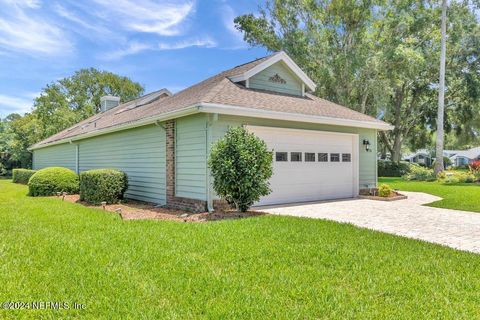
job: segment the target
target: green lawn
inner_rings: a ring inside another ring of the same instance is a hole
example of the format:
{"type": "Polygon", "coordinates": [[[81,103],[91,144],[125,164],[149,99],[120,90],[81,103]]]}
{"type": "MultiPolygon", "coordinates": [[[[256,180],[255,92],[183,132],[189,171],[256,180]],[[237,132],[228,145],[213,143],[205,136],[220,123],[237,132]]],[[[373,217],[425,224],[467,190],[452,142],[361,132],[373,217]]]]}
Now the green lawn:
{"type": "Polygon", "coordinates": [[[438,196],[444,199],[427,205],[430,205],[428,206],[452,209],[480,212],[480,185],[472,183],[467,183],[450,185],[437,182],[405,181],[400,178],[379,178],[379,183],[387,183],[393,188],[406,191],[423,192],[438,196]]]}
{"type": "Polygon", "coordinates": [[[103,319],[126,318],[224,318],[266,319],[271,318],[376,318],[380,319],[457,318],[471,319],[480,317],[480,256],[439,246],[326,221],[288,217],[266,216],[241,220],[194,224],[160,221],[122,221],[116,215],[55,199],[26,197],[26,188],[0,179],[0,301],[65,301],[85,304],[86,310],[53,311],[49,310],[0,310],[0,318],[80,317],[103,319]]]}

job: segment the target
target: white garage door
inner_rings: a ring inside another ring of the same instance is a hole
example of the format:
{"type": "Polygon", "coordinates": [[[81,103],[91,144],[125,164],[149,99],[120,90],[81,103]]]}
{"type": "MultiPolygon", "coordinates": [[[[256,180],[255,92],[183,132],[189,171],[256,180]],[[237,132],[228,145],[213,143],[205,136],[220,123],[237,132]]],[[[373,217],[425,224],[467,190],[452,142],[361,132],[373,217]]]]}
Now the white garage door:
{"type": "Polygon", "coordinates": [[[246,128],[265,141],[270,150],[273,150],[273,175],[270,181],[272,191],[270,195],[262,198],[256,205],[265,205],[311,201],[355,197],[358,193],[358,135],[308,130],[303,130],[250,126],[246,128]]]}

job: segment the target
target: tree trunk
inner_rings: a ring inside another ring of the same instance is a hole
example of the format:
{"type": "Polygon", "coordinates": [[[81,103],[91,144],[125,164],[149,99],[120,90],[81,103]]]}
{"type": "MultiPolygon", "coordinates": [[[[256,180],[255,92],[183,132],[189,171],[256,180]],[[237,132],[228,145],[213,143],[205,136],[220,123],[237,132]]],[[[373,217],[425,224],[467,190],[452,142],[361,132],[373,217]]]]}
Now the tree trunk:
{"type": "Polygon", "coordinates": [[[397,134],[395,134],[392,151],[392,161],[398,163],[401,159],[401,150],[402,142],[399,131],[397,134]]]}
{"type": "Polygon", "coordinates": [[[441,45],[440,68],[439,88],[438,101],[437,128],[436,151],[436,156],[435,175],[444,170],[443,158],[444,138],[444,102],[445,80],[445,71],[446,49],[446,20],[447,0],[442,0],[442,6],[441,29],[441,45]]]}

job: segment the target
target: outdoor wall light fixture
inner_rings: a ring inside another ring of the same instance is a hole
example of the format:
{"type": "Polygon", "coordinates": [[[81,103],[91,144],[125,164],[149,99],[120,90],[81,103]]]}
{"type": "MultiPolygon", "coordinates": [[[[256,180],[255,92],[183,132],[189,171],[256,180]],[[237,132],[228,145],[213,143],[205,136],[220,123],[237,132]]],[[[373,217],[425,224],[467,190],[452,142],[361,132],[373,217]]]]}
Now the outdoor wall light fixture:
{"type": "Polygon", "coordinates": [[[370,148],[370,141],[368,139],[364,139],[363,142],[364,147],[365,145],[365,149],[368,153],[369,152],[373,151],[370,148]]]}

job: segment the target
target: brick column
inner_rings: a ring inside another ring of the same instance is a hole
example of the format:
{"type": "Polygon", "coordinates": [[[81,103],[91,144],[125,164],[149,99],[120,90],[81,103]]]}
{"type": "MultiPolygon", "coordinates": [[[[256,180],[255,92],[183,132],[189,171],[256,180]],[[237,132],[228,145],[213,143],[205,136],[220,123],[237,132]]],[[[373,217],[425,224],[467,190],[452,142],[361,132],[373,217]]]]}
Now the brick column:
{"type": "Polygon", "coordinates": [[[166,138],[166,196],[167,206],[173,203],[175,199],[175,137],[175,120],[170,120],[165,122],[166,138]]]}
{"type": "Polygon", "coordinates": [[[176,124],[175,120],[169,120],[164,123],[166,134],[166,201],[167,207],[197,212],[202,212],[206,211],[206,201],[181,197],[177,197],[175,191],[176,172],[175,163],[175,143],[176,139],[175,130],[176,124]]]}

